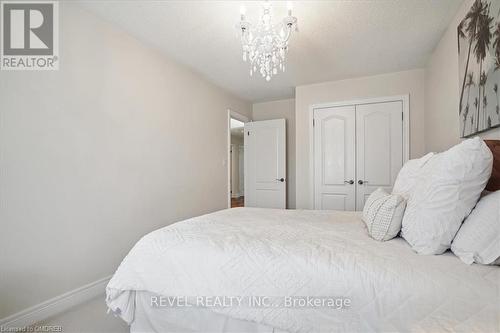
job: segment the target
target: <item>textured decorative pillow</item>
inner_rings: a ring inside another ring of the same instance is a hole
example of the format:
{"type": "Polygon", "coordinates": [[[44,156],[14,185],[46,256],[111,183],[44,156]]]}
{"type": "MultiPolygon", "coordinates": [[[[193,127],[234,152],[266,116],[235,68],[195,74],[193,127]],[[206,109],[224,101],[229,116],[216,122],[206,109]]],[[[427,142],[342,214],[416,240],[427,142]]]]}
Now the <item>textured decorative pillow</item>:
{"type": "Polygon", "coordinates": [[[418,159],[414,159],[409,161],[404,164],[397,177],[393,187],[392,194],[397,194],[402,196],[406,199],[408,199],[413,191],[421,176],[424,168],[429,161],[434,155],[434,153],[428,153],[428,154],[418,159]]]}
{"type": "Polygon", "coordinates": [[[381,241],[385,241],[394,238],[400,231],[404,212],[406,205],[406,201],[402,196],[394,194],[389,194],[382,189],[377,189],[367,198],[363,211],[363,220],[367,226],[369,235],[376,240],[381,241]]]}
{"type": "Polygon", "coordinates": [[[415,251],[421,254],[440,254],[448,249],[461,224],[471,211],[477,202],[489,179],[492,168],[492,153],[481,139],[477,137],[467,140],[436,156],[430,160],[409,198],[403,220],[401,233],[415,251]]]}
{"type": "Polygon", "coordinates": [[[495,264],[495,261],[499,263],[500,255],[500,190],[489,194],[480,199],[477,205],[462,225],[452,243],[451,248],[454,253],[465,263],[470,264],[474,262],[482,264],[495,264]]]}

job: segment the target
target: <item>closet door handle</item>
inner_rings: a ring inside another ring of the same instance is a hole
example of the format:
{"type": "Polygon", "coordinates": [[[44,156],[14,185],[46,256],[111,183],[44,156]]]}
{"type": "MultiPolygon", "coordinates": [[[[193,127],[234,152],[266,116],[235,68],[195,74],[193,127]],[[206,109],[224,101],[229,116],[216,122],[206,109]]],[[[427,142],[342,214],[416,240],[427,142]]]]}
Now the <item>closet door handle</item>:
{"type": "Polygon", "coordinates": [[[358,183],[360,185],[367,184],[368,182],[369,181],[359,180],[358,183]]]}
{"type": "Polygon", "coordinates": [[[348,181],[344,181],[345,184],[350,184],[350,185],[354,184],[354,180],[350,180],[348,181]]]}

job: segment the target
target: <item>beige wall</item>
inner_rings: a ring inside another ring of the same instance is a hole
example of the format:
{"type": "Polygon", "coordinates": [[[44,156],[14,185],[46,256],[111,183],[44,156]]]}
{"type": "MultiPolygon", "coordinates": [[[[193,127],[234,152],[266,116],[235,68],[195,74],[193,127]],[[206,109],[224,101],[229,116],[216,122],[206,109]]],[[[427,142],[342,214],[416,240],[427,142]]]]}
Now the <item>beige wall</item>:
{"type": "MultiPolygon", "coordinates": [[[[425,151],[442,151],[452,146],[460,141],[459,124],[459,97],[460,81],[458,71],[457,32],[457,26],[460,21],[465,16],[474,0],[466,0],[435,49],[426,66],[425,79],[426,100],[425,101],[425,151]]],[[[484,138],[491,138],[500,139],[500,129],[498,128],[479,135],[484,138]]]]}
{"type": "Polygon", "coordinates": [[[189,70],[172,62],[128,35],[68,2],[61,2],[60,32],[61,59],[60,70],[52,72],[0,72],[0,222],[0,318],[111,274],[136,241],[148,232],[185,218],[225,208],[227,203],[227,108],[251,117],[251,104],[236,98],[203,79],[189,70]]]}
{"type": "Polygon", "coordinates": [[[332,102],[340,102],[349,100],[410,94],[410,157],[420,157],[425,152],[424,129],[424,69],[407,71],[367,77],[302,86],[296,88],[296,204],[296,208],[311,208],[312,197],[310,180],[309,149],[310,145],[309,134],[309,109],[311,105],[332,102]]]}
{"type": "Polygon", "coordinates": [[[295,208],[295,167],[296,161],[295,148],[296,144],[295,137],[295,99],[287,99],[285,100],[280,100],[253,104],[252,119],[255,121],[261,120],[282,119],[286,119],[287,161],[287,208],[295,208]]]}

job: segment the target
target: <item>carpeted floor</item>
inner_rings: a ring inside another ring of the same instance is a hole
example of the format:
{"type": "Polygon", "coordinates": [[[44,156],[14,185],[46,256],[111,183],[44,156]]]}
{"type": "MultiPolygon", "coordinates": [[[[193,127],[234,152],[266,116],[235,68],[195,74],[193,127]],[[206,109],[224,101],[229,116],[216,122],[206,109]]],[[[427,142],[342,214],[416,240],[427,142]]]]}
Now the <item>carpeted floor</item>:
{"type": "Polygon", "coordinates": [[[77,306],[65,312],[43,321],[36,324],[36,326],[61,326],[61,332],[74,333],[122,333],[129,332],[129,327],[122,319],[115,317],[111,314],[107,314],[107,309],[103,293],[102,297],[99,297],[77,306]]]}

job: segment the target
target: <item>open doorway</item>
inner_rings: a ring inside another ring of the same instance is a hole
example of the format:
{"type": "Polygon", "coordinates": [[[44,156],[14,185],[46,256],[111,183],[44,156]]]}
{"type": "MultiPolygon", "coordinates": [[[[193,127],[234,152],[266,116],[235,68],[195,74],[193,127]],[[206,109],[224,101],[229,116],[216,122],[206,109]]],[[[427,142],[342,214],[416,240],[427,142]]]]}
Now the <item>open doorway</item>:
{"type": "Polygon", "coordinates": [[[231,208],[240,207],[244,207],[244,122],[231,117],[230,122],[230,157],[229,161],[230,167],[230,184],[231,204],[231,208]]]}
{"type": "Polygon", "coordinates": [[[228,153],[227,157],[228,165],[228,207],[232,208],[237,207],[243,207],[245,200],[245,185],[244,176],[245,172],[244,149],[244,124],[250,120],[248,118],[228,109],[228,153]]]}

